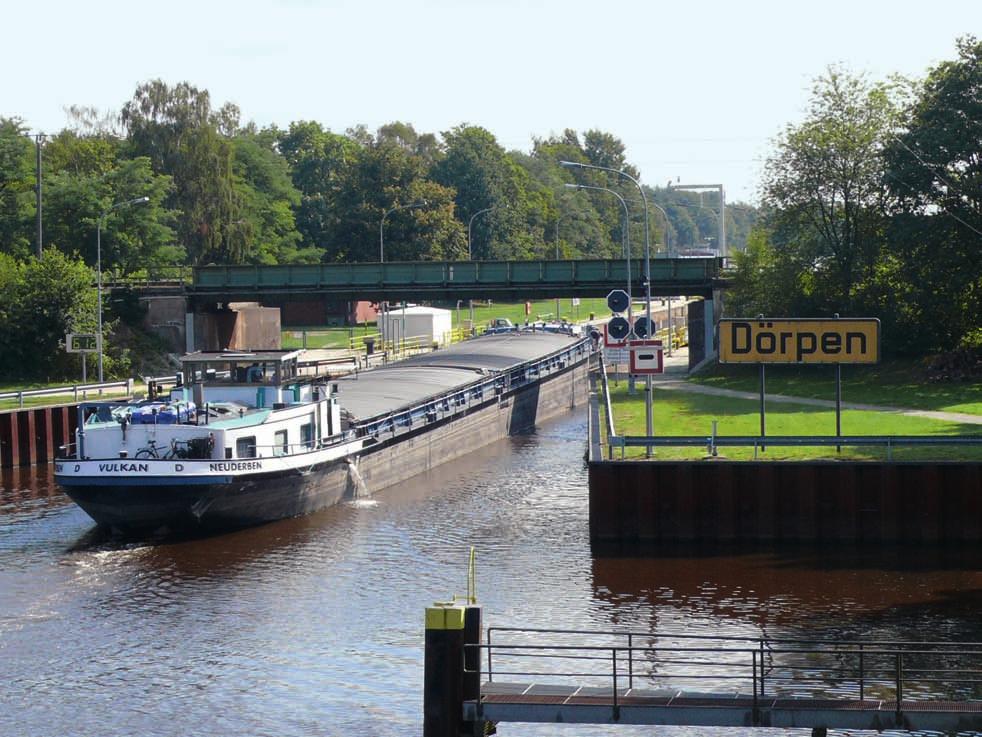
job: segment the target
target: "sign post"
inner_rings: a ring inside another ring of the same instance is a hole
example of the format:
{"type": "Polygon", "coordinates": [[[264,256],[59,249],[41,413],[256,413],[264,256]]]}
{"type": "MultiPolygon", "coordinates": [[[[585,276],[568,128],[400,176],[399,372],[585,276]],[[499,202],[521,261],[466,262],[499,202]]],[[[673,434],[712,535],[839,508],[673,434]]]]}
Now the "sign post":
{"type": "Polygon", "coordinates": [[[65,337],[65,348],[67,353],[81,353],[82,382],[87,383],[86,353],[97,353],[101,352],[102,344],[101,335],[97,333],[92,334],[72,333],[68,333],[65,337]]]}
{"type": "Polygon", "coordinates": [[[757,363],[760,367],[760,437],[765,437],[765,364],[825,365],[835,365],[836,438],[841,437],[841,364],[874,364],[879,362],[879,341],[880,323],[877,318],[853,318],[841,319],[837,312],[833,319],[815,318],[772,319],[759,316],[755,319],[739,318],[720,319],[718,327],[719,363],[757,363]]]}

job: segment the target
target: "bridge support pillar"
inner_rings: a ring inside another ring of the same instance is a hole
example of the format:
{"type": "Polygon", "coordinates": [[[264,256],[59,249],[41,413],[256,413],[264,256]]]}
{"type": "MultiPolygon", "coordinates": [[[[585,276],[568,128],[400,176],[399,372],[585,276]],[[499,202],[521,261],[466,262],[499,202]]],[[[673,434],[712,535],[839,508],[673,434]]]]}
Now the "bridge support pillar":
{"type": "Polygon", "coordinates": [[[195,351],[195,337],[194,328],[195,316],[193,312],[187,312],[185,315],[185,353],[191,353],[195,351]]]}
{"type": "Polygon", "coordinates": [[[481,607],[439,603],[426,609],[424,668],[424,714],[423,737],[459,737],[484,734],[484,721],[467,722],[463,721],[463,704],[465,700],[480,700],[480,649],[464,647],[480,644],[481,622],[481,607]]]}

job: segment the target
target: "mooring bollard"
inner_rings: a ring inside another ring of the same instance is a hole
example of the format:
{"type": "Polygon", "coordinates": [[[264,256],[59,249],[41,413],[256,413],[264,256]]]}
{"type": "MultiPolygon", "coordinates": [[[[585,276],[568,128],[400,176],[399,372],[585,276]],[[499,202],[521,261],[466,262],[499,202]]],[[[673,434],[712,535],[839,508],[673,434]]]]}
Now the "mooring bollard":
{"type": "Polygon", "coordinates": [[[481,619],[481,608],[474,605],[467,606],[452,602],[437,603],[425,610],[424,696],[424,737],[460,737],[464,735],[483,734],[483,722],[478,729],[477,723],[463,721],[463,701],[480,699],[480,652],[478,648],[465,648],[465,645],[480,645],[481,619]]]}

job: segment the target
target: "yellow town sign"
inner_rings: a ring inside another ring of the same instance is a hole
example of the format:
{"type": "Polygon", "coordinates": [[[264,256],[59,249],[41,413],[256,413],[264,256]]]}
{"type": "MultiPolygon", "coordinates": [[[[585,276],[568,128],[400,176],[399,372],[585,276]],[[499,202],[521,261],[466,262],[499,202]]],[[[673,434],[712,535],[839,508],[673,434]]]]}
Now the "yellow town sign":
{"type": "Polygon", "coordinates": [[[726,318],[719,321],[718,331],[719,363],[778,363],[801,364],[877,363],[879,359],[879,320],[875,318],[837,319],[738,319],[726,318]]]}

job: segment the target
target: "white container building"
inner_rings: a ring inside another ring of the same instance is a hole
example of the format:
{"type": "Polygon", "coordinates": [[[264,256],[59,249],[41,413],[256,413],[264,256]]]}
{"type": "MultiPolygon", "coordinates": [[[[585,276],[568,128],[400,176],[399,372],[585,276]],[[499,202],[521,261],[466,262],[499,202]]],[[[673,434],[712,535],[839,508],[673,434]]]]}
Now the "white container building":
{"type": "Polygon", "coordinates": [[[404,340],[408,342],[416,342],[426,345],[437,344],[443,346],[449,343],[452,329],[452,311],[444,309],[418,306],[409,306],[405,307],[391,307],[389,312],[384,317],[378,316],[383,338],[387,342],[391,341],[400,342],[404,340]]]}

